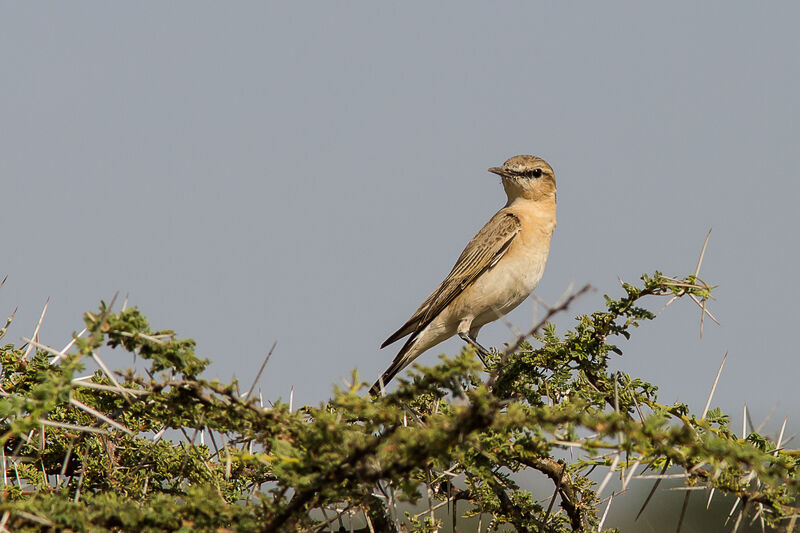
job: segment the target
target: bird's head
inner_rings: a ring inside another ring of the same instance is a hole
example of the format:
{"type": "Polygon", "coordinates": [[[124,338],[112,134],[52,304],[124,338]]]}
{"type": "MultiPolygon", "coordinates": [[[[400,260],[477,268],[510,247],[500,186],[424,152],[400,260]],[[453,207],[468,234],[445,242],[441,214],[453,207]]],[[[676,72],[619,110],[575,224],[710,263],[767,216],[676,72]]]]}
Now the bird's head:
{"type": "Polygon", "coordinates": [[[509,202],[521,198],[537,201],[555,197],[556,191],[556,184],[553,170],[547,162],[540,158],[529,155],[518,155],[507,159],[501,167],[492,167],[487,170],[500,176],[508,198],[509,202]]]}

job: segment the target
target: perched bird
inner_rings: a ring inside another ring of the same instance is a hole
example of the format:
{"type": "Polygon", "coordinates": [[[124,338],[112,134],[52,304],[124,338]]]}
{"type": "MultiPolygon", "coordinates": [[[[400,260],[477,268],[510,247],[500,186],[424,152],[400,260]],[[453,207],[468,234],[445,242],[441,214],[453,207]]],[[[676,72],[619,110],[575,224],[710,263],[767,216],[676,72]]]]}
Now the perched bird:
{"type": "Polygon", "coordinates": [[[475,347],[482,359],[488,352],[475,340],[480,328],[513,310],[530,295],[542,277],[548,255],[551,237],[556,225],[556,184],[553,170],[545,160],[530,155],[520,155],[509,158],[502,166],[488,169],[492,173],[499,175],[508,199],[506,205],[495,214],[467,245],[447,277],[426,299],[408,321],[382,344],[381,348],[410,335],[390,366],[369,391],[375,395],[397,374],[422,353],[456,334],[475,347]]]}

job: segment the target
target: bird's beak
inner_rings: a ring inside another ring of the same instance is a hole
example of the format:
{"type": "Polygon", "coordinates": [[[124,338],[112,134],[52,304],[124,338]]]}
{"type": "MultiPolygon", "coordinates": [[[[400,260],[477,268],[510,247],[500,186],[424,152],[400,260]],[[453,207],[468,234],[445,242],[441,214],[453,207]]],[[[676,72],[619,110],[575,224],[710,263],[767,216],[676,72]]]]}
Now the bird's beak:
{"type": "Polygon", "coordinates": [[[505,173],[502,167],[492,167],[487,170],[490,172],[496,174],[500,176],[504,176],[506,174],[505,173]]]}

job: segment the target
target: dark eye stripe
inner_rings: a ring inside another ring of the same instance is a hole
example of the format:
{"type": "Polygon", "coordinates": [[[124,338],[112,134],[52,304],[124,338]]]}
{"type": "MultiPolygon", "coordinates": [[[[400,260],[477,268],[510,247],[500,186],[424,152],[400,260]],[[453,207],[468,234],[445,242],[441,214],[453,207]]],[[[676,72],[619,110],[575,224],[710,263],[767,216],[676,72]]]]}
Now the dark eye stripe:
{"type": "Polygon", "coordinates": [[[530,170],[510,170],[510,173],[518,176],[527,177],[540,178],[544,173],[543,169],[538,168],[530,170]]]}

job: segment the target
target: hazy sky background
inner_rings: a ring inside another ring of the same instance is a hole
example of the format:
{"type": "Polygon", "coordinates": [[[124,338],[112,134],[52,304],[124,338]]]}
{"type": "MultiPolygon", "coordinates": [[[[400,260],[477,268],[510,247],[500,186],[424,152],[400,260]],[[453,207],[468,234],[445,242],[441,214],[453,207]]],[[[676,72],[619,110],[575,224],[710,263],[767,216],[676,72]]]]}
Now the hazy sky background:
{"type": "MultiPolygon", "coordinates": [[[[9,275],[0,293],[0,316],[20,306],[8,343],[31,334],[47,297],[51,299],[40,340],[61,348],[82,325],[81,314],[119,291],[144,311],[155,328],[171,328],[198,341],[198,353],[214,361],[208,375],[227,380],[237,375],[248,387],[273,340],[279,344],[260,383],[265,399],[287,398],[293,385],[296,405],[327,399],[332,384],[355,368],[370,382],[390,363],[398,348],[377,349],[445,276],[465,244],[506,200],[497,177],[485,170],[520,152],[543,156],[557,171],[559,222],[538,296],[553,303],[569,285],[590,282],[599,289],[557,320],[563,331],[575,314],[599,308],[603,293],[621,295],[617,277],[630,281],[656,269],[678,277],[693,272],[706,231],[714,229],[700,276],[719,287],[711,308],[723,327],[706,322],[704,339],[698,339],[699,311],[690,301],[677,303],[637,331],[613,366],[657,383],[662,401],[682,400],[700,412],[724,352],[730,353],[714,402],[740,420],[744,401],[758,424],[774,407],[773,432],[787,415],[792,431],[800,430],[796,329],[800,120],[800,7],[795,3],[551,3],[426,3],[390,6],[376,3],[4,3],[0,9],[0,276],[9,275]]],[[[513,335],[499,322],[481,330],[484,345],[499,345],[513,335]]],[[[508,317],[521,329],[531,324],[533,305],[527,301],[508,317]]],[[[450,340],[418,360],[431,365],[440,352],[456,353],[462,342],[450,340]]],[[[650,309],[659,310],[666,301],[650,300],[650,309]]]]}

